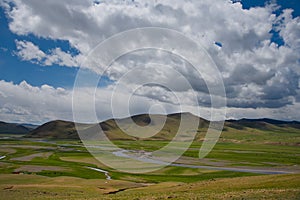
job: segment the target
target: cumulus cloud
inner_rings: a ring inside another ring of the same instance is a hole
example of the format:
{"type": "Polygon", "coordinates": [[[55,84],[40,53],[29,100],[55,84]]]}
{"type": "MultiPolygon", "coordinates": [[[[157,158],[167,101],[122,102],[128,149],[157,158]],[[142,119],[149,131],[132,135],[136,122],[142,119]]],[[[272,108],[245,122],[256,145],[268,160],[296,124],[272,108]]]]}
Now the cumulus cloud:
{"type": "Polygon", "coordinates": [[[40,122],[44,122],[51,119],[55,119],[56,117],[61,116],[61,118],[70,118],[67,111],[71,109],[71,101],[69,92],[61,88],[54,88],[50,86],[46,85],[39,87],[34,87],[29,84],[25,81],[22,81],[20,84],[16,85],[11,82],[6,82],[2,80],[0,83],[0,93],[1,111],[0,113],[1,119],[4,119],[8,121],[31,122],[35,123],[40,122]]]}
{"type": "Polygon", "coordinates": [[[81,59],[83,58],[81,55],[73,56],[68,53],[63,51],[59,48],[57,48],[49,50],[49,53],[46,53],[39,49],[40,48],[31,42],[27,41],[21,41],[17,40],[15,41],[17,50],[16,55],[20,57],[22,60],[46,66],[50,66],[55,64],[57,65],[71,67],[79,67],[80,65],[81,59]]]}
{"type": "MultiPolygon", "coordinates": [[[[145,27],[160,27],[174,29],[193,39],[204,47],[217,65],[223,77],[226,91],[228,105],[235,113],[237,108],[250,113],[255,111],[264,114],[260,109],[270,110],[273,115],[272,109],[290,108],[299,102],[300,52],[300,17],[293,18],[291,9],[284,10],[278,16],[274,13],[278,7],[274,4],[243,10],[242,5],[238,0],[233,2],[220,0],[213,1],[209,0],[195,1],[197,0],[179,1],[168,0],[162,1],[151,0],[141,1],[132,1],[106,0],[100,1],[78,0],[57,1],[47,0],[43,1],[35,0],[5,0],[0,4],[6,9],[6,14],[9,19],[9,29],[17,35],[25,35],[32,34],[38,37],[56,40],[66,40],[79,51],[79,55],[72,56],[58,48],[43,52],[35,45],[28,41],[16,41],[17,47],[17,53],[21,59],[46,65],[58,64],[63,66],[78,67],[82,60],[95,46],[109,37],[120,32],[134,28],[145,27]],[[280,46],[272,41],[272,31],[278,32],[284,43],[280,46]]],[[[206,83],[189,64],[168,54],[157,51],[155,52],[141,52],[133,53],[116,61],[105,73],[111,80],[118,81],[122,76],[135,67],[142,64],[146,67],[151,63],[170,65],[189,81],[193,88],[198,94],[198,101],[203,107],[211,105],[206,83]]],[[[145,71],[137,76],[133,76],[123,84],[133,88],[140,80],[147,78],[155,82],[159,80],[172,85],[174,90],[183,97],[188,98],[188,88],[182,87],[182,81],[169,71],[157,66],[157,73],[149,73],[145,71]]],[[[138,96],[175,104],[174,97],[161,87],[147,87],[138,92],[138,96]]]]}
{"type": "Polygon", "coordinates": [[[6,4],[8,17],[12,20],[9,26],[12,32],[22,35],[30,34],[31,33],[40,37],[55,39],[68,40],[72,45],[83,53],[87,52],[102,40],[119,32],[134,28],[149,26],[155,26],[175,29],[189,35],[203,43],[207,48],[215,41],[223,42],[224,50],[230,52],[245,49],[250,49],[256,46],[258,42],[270,37],[270,31],[275,17],[272,13],[272,7],[270,6],[263,8],[253,8],[250,10],[243,10],[240,3],[233,4],[229,1],[218,0],[213,3],[209,0],[199,1],[156,1],[152,0],[142,1],[102,1],[98,4],[93,4],[93,2],[88,0],[82,1],[59,1],[55,2],[48,0],[42,2],[35,0],[22,1],[20,0],[5,0],[6,4]],[[9,5],[8,2],[14,2],[9,5]]]}
{"type": "MultiPolygon", "coordinates": [[[[0,119],[5,119],[6,121],[17,122],[43,123],[53,119],[73,120],[72,99],[72,90],[68,90],[61,88],[54,88],[48,85],[43,85],[40,87],[33,86],[24,81],[19,84],[0,80],[0,119]]],[[[197,112],[196,106],[192,105],[187,96],[192,94],[179,94],[180,101],[180,105],[172,104],[175,102],[169,102],[168,98],[174,99],[174,97],[166,95],[167,101],[156,101],[151,97],[139,96],[138,93],[131,95],[126,91],[114,94],[115,108],[116,112],[113,113],[111,109],[112,92],[111,88],[98,88],[96,92],[93,88],[81,88],[78,92],[77,100],[78,105],[75,110],[80,113],[77,120],[81,122],[96,122],[105,120],[113,117],[118,118],[136,114],[147,113],[154,106],[160,105],[163,109],[163,112],[170,113],[184,111],[189,112],[210,119],[211,112],[222,113],[222,109],[211,109],[203,107],[197,112]],[[88,112],[90,106],[88,102],[95,97],[95,113],[88,112]],[[129,97],[130,102],[123,101],[129,97]],[[96,113],[97,118],[92,118],[96,113]]],[[[253,118],[264,116],[272,118],[288,120],[300,120],[298,113],[300,107],[300,103],[296,103],[292,106],[290,105],[277,109],[267,108],[252,109],[240,108],[231,108],[227,109],[227,118],[241,118],[247,116],[253,118]]]]}

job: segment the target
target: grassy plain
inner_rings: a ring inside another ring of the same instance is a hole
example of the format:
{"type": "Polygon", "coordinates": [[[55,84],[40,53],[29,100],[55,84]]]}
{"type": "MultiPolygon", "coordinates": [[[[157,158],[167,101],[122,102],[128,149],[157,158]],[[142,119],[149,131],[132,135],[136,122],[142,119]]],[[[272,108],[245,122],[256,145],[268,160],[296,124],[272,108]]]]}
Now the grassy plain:
{"type": "MultiPolygon", "coordinates": [[[[176,161],[177,164],[183,164],[220,167],[220,170],[206,168],[193,168],[174,166],[169,166],[154,172],[145,174],[133,174],[121,172],[111,169],[94,159],[79,140],[50,140],[46,141],[35,139],[13,138],[0,138],[0,156],[6,156],[0,160],[0,199],[139,199],[300,199],[300,154],[299,149],[300,135],[295,128],[286,133],[262,131],[258,133],[247,130],[238,131],[237,129],[224,131],[219,141],[211,153],[204,159],[199,160],[198,155],[202,143],[201,139],[194,142],[181,158],[176,161]],[[280,171],[287,173],[268,175],[258,173],[242,172],[227,170],[222,170],[222,167],[230,167],[242,169],[262,169],[280,171]],[[113,180],[106,180],[105,174],[86,168],[89,167],[99,168],[107,171],[113,180]]],[[[167,141],[140,141],[118,140],[113,142],[121,148],[132,150],[154,151],[167,144],[167,141]]]]}

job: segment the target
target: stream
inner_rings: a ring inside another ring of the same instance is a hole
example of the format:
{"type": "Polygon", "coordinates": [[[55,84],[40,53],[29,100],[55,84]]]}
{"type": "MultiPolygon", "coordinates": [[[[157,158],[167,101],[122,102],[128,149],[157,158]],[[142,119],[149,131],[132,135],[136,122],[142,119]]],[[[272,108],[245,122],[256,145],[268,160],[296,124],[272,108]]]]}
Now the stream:
{"type": "Polygon", "coordinates": [[[105,174],[106,178],[106,180],[111,180],[111,175],[110,177],[109,172],[106,171],[98,168],[88,167],[86,167],[86,168],[96,171],[100,172],[105,174]]]}

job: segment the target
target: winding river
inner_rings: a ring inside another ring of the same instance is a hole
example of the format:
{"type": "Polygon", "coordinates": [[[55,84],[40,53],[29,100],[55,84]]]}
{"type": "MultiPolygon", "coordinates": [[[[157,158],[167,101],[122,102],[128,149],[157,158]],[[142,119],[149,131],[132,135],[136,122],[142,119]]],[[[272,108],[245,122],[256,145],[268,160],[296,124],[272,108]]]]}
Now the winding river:
{"type": "MultiPolygon", "coordinates": [[[[293,171],[287,170],[276,169],[268,168],[253,168],[244,166],[240,167],[226,167],[199,165],[193,165],[177,163],[172,163],[170,164],[166,162],[156,159],[150,157],[151,153],[147,152],[143,152],[143,156],[137,156],[141,154],[141,152],[140,151],[128,150],[118,150],[120,151],[115,151],[112,153],[116,156],[125,158],[129,158],[133,159],[147,163],[162,164],[160,165],[172,166],[190,168],[194,168],[214,170],[221,170],[239,172],[257,173],[262,174],[287,174],[294,173],[293,171]]],[[[108,172],[104,170],[96,168],[90,167],[86,167],[88,168],[105,174],[107,180],[111,180],[111,177],[110,177],[108,172]]],[[[97,148],[97,146],[91,146],[89,147],[97,148]]],[[[3,155],[0,159],[2,159],[6,157],[4,156],[3,158],[3,155]]]]}
{"type": "Polygon", "coordinates": [[[139,152],[137,151],[119,150],[121,151],[117,151],[113,152],[114,155],[120,157],[129,158],[148,163],[158,164],[165,165],[180,167],[191,168],[198,169],[196,168],[202,169],[217,170],[221,170],[239,172],[257,173],[262,174],[289,174],[293,172],[288,171],[284,171],[276,169],[257,169],[246,167],[239,167],[241,168],[235,167],[218,167],[214,166],[196,165],[190,165],[186,164],[174,163],[169,164],[166,162],[159,160],[151,158],[150,157],[146,155],[140,156],[136,156],[131,153],[134,152],[139,152]]]}

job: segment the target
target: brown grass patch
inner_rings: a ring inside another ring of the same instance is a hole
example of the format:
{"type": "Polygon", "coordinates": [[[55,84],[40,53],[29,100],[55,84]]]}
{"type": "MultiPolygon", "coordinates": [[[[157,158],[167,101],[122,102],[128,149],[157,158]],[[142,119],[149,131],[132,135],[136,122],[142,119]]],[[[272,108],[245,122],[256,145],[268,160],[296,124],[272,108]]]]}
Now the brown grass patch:
{"type": "Polygon", "coordinates": [[[16,172],[20,172],[24,171],[29,172],[40,172],[45,170],[50,171],[64,171],[68,170],[67,168],[55,166],[46,166],[30,165],[24,165],[14,170],[16,172]]]}
{"type": "Polygon", "coordinates": [[[38,157],[45,158],[45,159],[49,157],[49,156],[53,154],[53,152],[47,152],[43,153],[38,153],[25,156],[15,158],[11,158],[10,160],[19,161],[30,161],[35,158],[38,157]]]}

